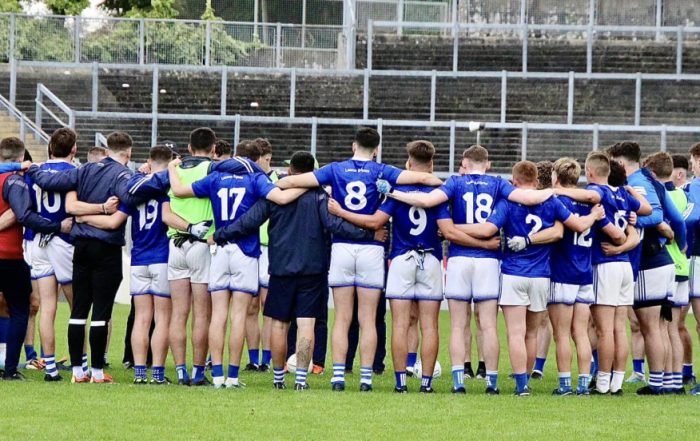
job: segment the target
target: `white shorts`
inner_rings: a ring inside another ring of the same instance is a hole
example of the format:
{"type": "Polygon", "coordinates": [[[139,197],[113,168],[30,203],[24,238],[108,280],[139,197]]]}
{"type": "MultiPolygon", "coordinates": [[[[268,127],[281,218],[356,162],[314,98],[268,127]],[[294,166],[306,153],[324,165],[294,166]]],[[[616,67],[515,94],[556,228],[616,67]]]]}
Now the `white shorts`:
{"type": "Polygon", "coordinates": [[[168,280],[168,264],[163,263],[159,264],[131,266],[130,283],[130,294],[133,296],[150,295],[167,298],[171,298],[168,280]]]}
{"type": "Polygon", "coordinates": [[[559,304],[574,305],[575,303],[590,304],[594,302],[593,288],[593,284],[585,285],[580,285],[551,282],[548,304],[559,304]]]}
{"type": "Polygon", "coordinates": [[[257,296],[258,292],[258,259],[245,255],[236,244],[227,244],[223,246],[217,246],[215,254],[211,257],[211,268],[210,272],[211,276],[209,283],[209,292],[222,291],[226,290],[231,291],[242,292],[257,296]]]}
{"type": "Polygon", "coordinates": [[[635,287],[634,298],[634,303],[635,307],[640,307],[658,305],[662,304],[666,300],[672,299],[675,288],[675,264],[670,264],[661,267],[640,271],[635,287]]]}
{"type": "Polygon", "coordinates": [[[384,251],[383,246],[363,244],[333,243],[332,248],[329,275],[329,284],[330,288],[352,286],[364,288],[382,289],[384,285],[384,251]]]}
{"type": "Polygon", "coordinates": [[[634,302],[634,282],[632,268],[630,262],[608,262],[593,266],[593,286],[594,304],[604,306],[631,306],[634,302]]]}
{"type": "Polygon", "coordinates": [[[34,240],[28,240],[24,239],[23,242],[23,256],[25,261],[30,267],[31,269],[32,263],[32,252],[33,244],[34,240]]]}
{"type": "Polygon", "coordinates": [[[168,270],[168,280],[171,281],[185,279],[190,279],[191,283],[209,284],[210,260],[211,256],[209,244],[202,242],[185,242],[180,248],[176,247],[171,238],[169,247],[168,270]]]}
{"type": "Polygon", "coordinates": [[[442,270],[441,263],[433,254],[426,254],[422,257],[423,270],[417,265],[421,257],[417,252],[413,251],[394,257],[389,266],[386,289],[386,298],[401,300],[421,300],[442,301],[442,270]]]}
{"type": "Polygon", "coordinates": [[[499,260],[491,258],[481,258],[458,256],[448,258],[446,274],[445,293],[445,299],[480,302],[487,300],[497,300],[499,296],[500,270],[500,264],[499,260]]]}
{"type": "Polygon", "coordinates": [[[54,276],[59,284],[64,285],[72,284],[73,272],[73,262],[74,246],[56,235],[47,243],[45,247],[40,247],[41,239],[42,234],[38,234],[32,242],[31,259],[31,270],[32,278],[36,280],[43,278],[54,276]]]}
{"type": "Polygon", "coordinates": [[[545,311],[550,287],[550,278],[533,278],[502,274],[501,277],[501,288],[499,301],[499,305],[504,306],[528,306],[528,310],[532,312],[541,312],[545,311]]]}
{"type": "Polygon", "coordinates": [[[697,256],[691,256],[689,263],[689,296],[692,300],[692,298],[700,298],[700,258],[697,256]]]}
{"type": "Polygon", "coordinates": [[[268,246],[261,246],[261,254],[258,260],[259,272],[259,285],[264,288],[267,288],[269,285],[269,278],[270,280],[269,271],[269,267],[268,246]]]}
{"type": "Polygon", "coordinates": [[[687,281],[677,282],[676,281],[676,285],[673,296],[673,307],[683,307],[689,305],[689,281],[685,280],[687,281]]]}

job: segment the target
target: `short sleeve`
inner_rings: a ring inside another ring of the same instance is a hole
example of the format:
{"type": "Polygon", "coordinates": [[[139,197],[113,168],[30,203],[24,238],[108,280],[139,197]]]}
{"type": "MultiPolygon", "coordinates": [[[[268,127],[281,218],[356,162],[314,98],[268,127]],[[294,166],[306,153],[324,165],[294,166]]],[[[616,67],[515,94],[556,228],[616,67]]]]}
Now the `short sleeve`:
{"type": "Polygon", "coordinates": [[[451,215],[449,211],[449,204],[447,203],[443,203],[441,204],[440,204],[434,208],[436,217],[437,220],[446,219],[451,219],[451,215]]]}
{"type": "Polygon", "coordinates": [[[168,203],[170,202],[170,197],[166,194],[162,195],[156,198],[159,204],[168,203]]]}
{"type": "Polygon", "coordinates": [[[448,199],[452,199],[454,195],[456,192],[456,180],[454,176],[453,176],[448,179],[445,182],[441,187],[439,187],[440,190],[447,195],[448,199]]]}
{"type": "Polygon", "coordinates": [[[641,207],[641,202],[637,199],[627,192],[626,191],[627,196],[627,200],[630,210],[630,211],[637,212],[641,207]]]}
{"type": "Polygon", "coordinates": [[[122,203],[120,203],[118,210],[124,213],[128,216],[132,216],[135,212],[134,208],[126,204],[122,203]]]}
{"type": "Polygon", "coordinates": [[[263,173],[258,173],[255,177],[254,185],[256,194],[260,198],[266,198],[269,193],[276,188],[277,188],[267,176],[267,175],[263,173]]]}
{"type": "Polygon", "coordinates": [[[553,210],[554,208],[555,219],[562,222],[566,221],[573,213],[562,203],[562,201],[555,197],[556,198],[552,198],[552,204],[554,205],[553,210]]]}
{"type": "Polygon", "coordinates": [[[379,210],[389,215],[389,216],[393,216],[397,207],[398,203],[399,202],[394,199],[390,198],[386,198],[386,200],[380,205],[379,210]]]}
{"type": "Polygon", "coordinates": [[[500,229],[505,225],[507,219],[508,213],[508,203],[506,199],[500,199],[496,204],[491,214],[486,221],[493,224],[500,229]]]}
{"type": "Polygon", "coordinates": [[[384,165],[381,174],[379,178],[388,181],[392,185],[396,185],[398,179],[402,171],[396,167],[389,165],[384,165]]]}
{"type": "Polygon", "coordinates": [[[509,182],[504,179],[501,178],[499,181],[499,185],[498,194],[501,199],[507,199],[510,195],[515,189],[515,187],[509,182]]]}
{"type": "Polygon", "coordinates": [[[211,188],[214,181],[218,175],[218,172],[215,172],[191,184],[194,195],[198,198],[205,198],[209,197],[210,188],[211,188]]]}
{"type": "Polygon", "coordinates": [[[332,164],[329,164],[313,172],[320,186],[331,185],[334,173],[333,171],[332,164]]]}

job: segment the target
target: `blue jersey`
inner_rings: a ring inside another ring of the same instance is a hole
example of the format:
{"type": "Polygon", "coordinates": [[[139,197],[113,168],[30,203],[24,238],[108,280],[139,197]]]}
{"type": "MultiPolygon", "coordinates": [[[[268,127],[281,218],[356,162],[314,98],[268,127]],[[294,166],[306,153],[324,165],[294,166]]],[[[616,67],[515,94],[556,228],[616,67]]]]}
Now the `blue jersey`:
{"type": "MultiPolygon", "coordinates": [[[[32,187],[33,185],[32,181],[29,175],[25,174],[24,177],[25,182],[29,190],[30,197],[31,201],[31,206],[33,211],[36,212],[36,198],[33,192],[34,191],[32,187]]],[[[31,241],[35,239],[35,234],[33,230],[25,225],[23,233],[23,239],[27,241],[31,241]]]]}
{"type": "MultiPolygon", "coordinates": [[[[442,219],[450,219],[447,203],[444,203],[429,209],[425,209],[408,205],[390,198],[380,206],[379,210],[391,216],[393,224],[392,233],[392,250],[388,258],[392,259],[397,256],[413,250],[424,249],[430,249],[432,254],[441,261],[442,258],[442,244],[438,232],[437,220],[442,219]]],[[[405,192],[419,192],[428,193],[432,191],[432,187],[416,185],[397,186],[396,189],[405,192]]]]}
{"type": "MultiPolygon", "coordinates": [[[[592,246],[597,226],[604,226],[608,223],[604,218],[599,225],[595,225],[582,233],[577,233],[566,228],[562,239],[554,244],[550,258],[551,282],[577,285],[587,285],[592,284],[592,246]]],[[[588,216],[591,211],[591,205],[575,201],[565,196],[558,196],[561,202],[574,216],[588,216]]]]}
{"type": "MultiPolygon", "coordinates": [[[[630,214],[639,210],[640,206],[640,202],[636,199],[623,187],[611,187],[607,185],[590,184],[587,189],[595,191],[601,196],[601,204],[605,211],[605,218],[603,223],[599,223],[599,228],[603,228],[608,224],[612,224],[625,231],[629,222],[630,214]]],[[[602,243],[606,242],[612,243],[611,239],[600,230],[594,237],[592,257],[592,264],[595,265],[611,262],[630,262],[630,253],[628,252],[613,256],[606,256],[602,249],[602,243]]]]}
{"type": "MultiPolygon", "coordinates": [[[[213,172],[202,179],[193,183],[192,188],[196,198],[209,198],[211,201],[216,229],[221,229],[233,223],[252,207],[258,200],[266,197],[276,187],[264,173],[258,173],[243,175],[236,175],[219,172],[213,172]]],[[[258,258],[260,254],[260,248],[259,231],[254,234],[234,241],[245,255],[258,258]]]]}
{"type": "MultiPolygon", "coordinates": [[[[513,185],[501,177],[478,174],[469,174],[462,176],[451,176],[440,189],[449,199],[452,209],[452,217],[454,224],[467,224],[484,223],[489,218],[496,203],[502,200],[506,200],[515,189],[513,185]]],[[[455,244],[450,244],[449,251],[449,257],[460,256],[486,258],[500,258],[499,251],[467,247],[455,244]]]]}
{"type": "MultiPolygon", "coordinates": [[[[332,196],[345,209],[354,213],[369,215],[374,214],[381,204],[382,196],[377,188],[376,181],[380,179],[387,180],[391,185],[395,185],[401,171],[397,168],[389,165],[377,163],[373,161],[351,159],[344,161],[329,164],[314,172],[315,177],[321,186],[330,185],[332,189],[332,196]]],[[[336,235],[333,239],[334,243],[352,243],[384,245],[379,241],[361,241],[349,240],[336,235]]]]}
{"type": "Polygon", "coordinates": [[[169,252],[169,240],[167,234],[168,227],[162,221],[162,204],[170,201],[167,196],[160,196],[159,198],[150,200],[135,207],[121,204],[119,210],[132,217],[131,232],[133,245],[131,253],[131,266],[139,266],[167,263],[169,252]]]}
{"type": "MultiPolygon", "coordinates": [[[[572,214],[557,197],[552,197],[541,204],[533,206],[526,206],[503,199],[497,203],[491,215],[486,221],[504,229],[505,238],[509,239],[517,236],[526,237],[534,234],[541,230],[554,226],[556,221],[566,221],[572,214]]],[[[548,245],[531,245],[519,252],[513,252],[506,248],[501,266],[501,273],[509,275],[533,278],[550,278],[550,257],[552,246],[548,245]]]]}
{"type": "MultiPolygon", "coordinates": [[[[64,192],[54,192],[42,190],[38,185],[34,184],[30,177],[25,174],[25,180],[29,187],[30,194],[33,200],[33,205],[39,215],[53,222],[60,222],[70,216],[66,212],[66,197],[64,192]]],[[[73,164],[60,160],[50,160],[40,166],[40,170],[48,171],[52,173],[56,173],[76,168],[73,164]]],[[[68,242],[73,243],[68,234],[62,233],[58,236],[68,242]]],[[[24,237],[27,238],[27,233],[24,237]]],[[[33,239],[33,232],[31,236],[33,239]]]]}

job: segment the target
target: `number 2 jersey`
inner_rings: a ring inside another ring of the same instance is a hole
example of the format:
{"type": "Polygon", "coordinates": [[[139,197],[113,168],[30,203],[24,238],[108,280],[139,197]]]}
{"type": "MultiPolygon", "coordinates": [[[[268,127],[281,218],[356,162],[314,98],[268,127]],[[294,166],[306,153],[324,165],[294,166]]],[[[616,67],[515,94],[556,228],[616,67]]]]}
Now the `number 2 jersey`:
{"type": "Polygon", "coordinates": [[[148,201],[135,207],[121,204],[119,210],[130,216],[132,220],[131,229],[132,242],[131,261],[131,266],[143,266],[168,263],[169,247],[168,228],[162,219],[162,204],[169,201],[169,197],[164,195],[148,201]]]}
{"type": "MultiPolygon", "coordinates": [[[[374,214],[381,204],[382,196],[377,187],[376,181],[382,179],[388,181],[393,187],[402,171],[397,168],[389,165],[367,160],[350,159],[345,161],[328,164],[313,173],[321,186],[331,185],[332,191],[332,196],[343,208],[354,213],[369,215],[374,214]]],[[[337,243],[370,244],[384,246],[380,241],[358,241],[346,239],[335,234],[332,242],[337,243]]]]}
{"type": "MultiPolygon", "coordinates": [[[[488,219],[492,212],[496,203],[503,200],[505,201],[516,188],[502,177],[478,174],[468,174],[461,176],[451,176],[440,189],[448,198],[452,208],[452,218],[455,225],[483,223],[488,219]]],[[[500,259],[500,253],[496,250],[490,250],[467,247],[451,243],[449,247],[449,257],[457,256],[500,259]]]]}
{"type": "MultiPolygon", "coordinates": [[[[564,222],[572,214],[557,197],[551,197],[543,203],[533,206],[527,206],[505,200],[499,201],[487,221],[503,229],[507,240],[516,237],[526,237],[544,229],[554,226],[556,221],[564,222]]],[[[530,245],[524,250],[517,252],[513,252],[506,247],[501,266],[501,272],[508,275],[533,278],[550,278],[550,256],[553,245],[530,245]]]]}
{"type": "MultiPolygon", "coordinates": [[[[54,222],[60,222],[70,216],[66,213],[66,197],[65,193],[45,191],[41,189],[38,185],[34,184],[29,176],[25,176],[25,182],[27,182],[32,200],[38,214],[47,219],[54,222]]],[[[45,170],[51,173],[59,173],[66,170],[74,169],[76,165],[60,160],[49,160],[40,166],[40,170],[45,170]]],[[[60,233],[59,237],[68,243],[72,243],[69,234],[60,233]]],[[[25,239],[30,240],[34,237],[33,233],[28,229],[25,235],[25,239]]]]}
{"type": "MultiPolygon", "coordinates": [[[[411,206],[393,199],[389,198],[378,209],[392,217],[392,247],[389,257],[391,259],[413,250],[429,250],[438,260],[442,260],[442,243],[438,233],[437,221],[441,219],[450,219],[447,202],[428,209],[411,206]]],[[[415,192],[429,193],[435,188],[419,185],[396,186],[396,190],[408,193],[415,192]]]]}
{"type": "MultiPolygon", "coordinates": [[[[214,216],[215,229],[221,229],[234,222],[244,214],[260,199],[266,198],[269,193],[276,187],[265,174],[259,172],[242,176],[219,172],[214,172],[192,184],[192,190],[197,198],[210,198],[214,216]]],[[[259,231],[255,233],[234,241],[246,256],[257,258],[261,255],[259,231]]]]}

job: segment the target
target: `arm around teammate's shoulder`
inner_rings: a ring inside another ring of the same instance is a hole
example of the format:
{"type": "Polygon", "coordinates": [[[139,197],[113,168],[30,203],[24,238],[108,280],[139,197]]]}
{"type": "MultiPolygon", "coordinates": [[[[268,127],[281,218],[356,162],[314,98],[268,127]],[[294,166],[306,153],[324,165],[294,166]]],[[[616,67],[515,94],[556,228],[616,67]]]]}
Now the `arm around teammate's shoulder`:
{"type": "Polygon", "coordinates": [[[552,189],[535,190],[533,189],[521,189],[517,188],[512,191],[508,197],[508,201],[519,203],[528,206],[537,205],[542,203],[549,199],[554,193],[552,189]]]}
{"type": "Polygon", "coordinates": [[[221,244],[248,236],[257,232],[262,224],[269,218],[274,206],[272,202],[265,200],[259,200],[242,216],[234,222],[222,228],[216,230],[213,237],[215,242],[221,244]]]}

